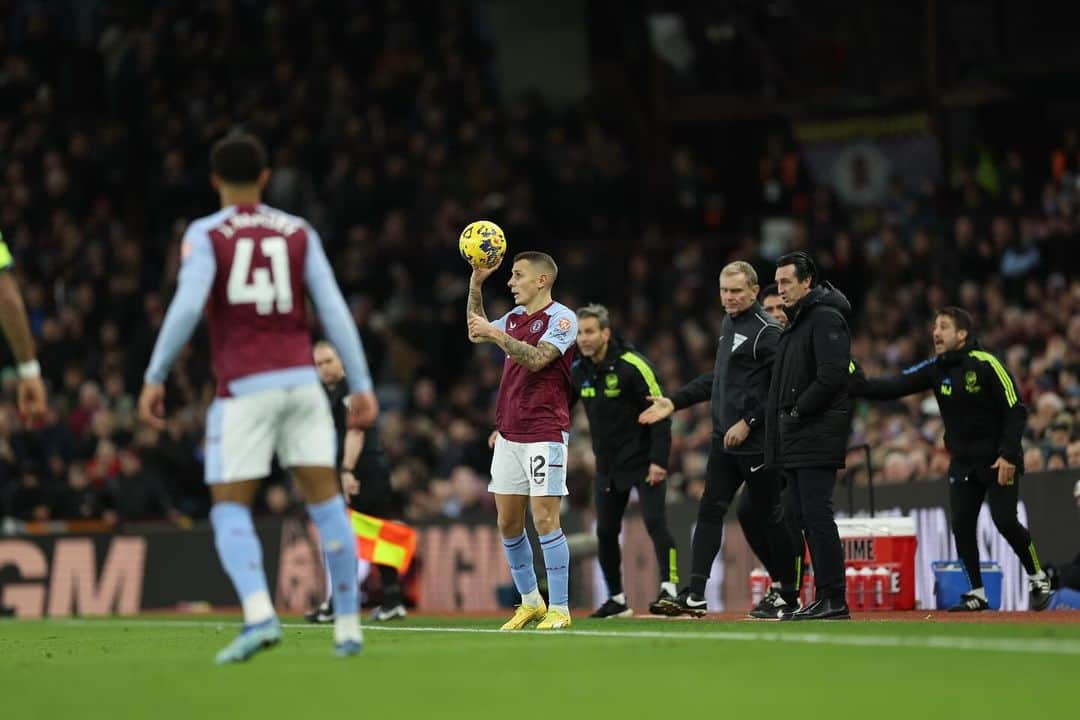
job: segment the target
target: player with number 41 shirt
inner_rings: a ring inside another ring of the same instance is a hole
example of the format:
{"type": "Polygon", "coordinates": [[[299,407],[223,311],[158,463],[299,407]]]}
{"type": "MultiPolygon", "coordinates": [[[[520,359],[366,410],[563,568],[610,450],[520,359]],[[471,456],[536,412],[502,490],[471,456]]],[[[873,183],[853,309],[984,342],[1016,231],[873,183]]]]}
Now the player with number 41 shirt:
{"type": "Polygon", "coordinates": [[[193,222],[183,236],[181,267],[176,290],[151,357],[139,403],[140,419],[155,428],[164,428],[165,383],[170,367],[206,309],[218,395],[207,411],[204,473],[214,502],[210,514],[218,553],[243,605],[244,629],[215,659],[220,664],[238,662],[280,642],[283,636],[266,583],[260,546],[249,509],[274,457],[292,473],[322,541],[338,607],[334,631],[335,652],[341,656],[356,655],[362,648],[356,583],[357,563],[355,543],[335,470],[336,434],[330,408],[314,366],[303,296],[310,295],[325,333],[341,355],[350,389],[349,426],[363,428],[373,423],[377,410],[370,374],[357,330],[316,232],[306,221],[261,203],[261,195],[270,176],[265,149],[256,137],[240,134],[221,139],[210,152],[211,181],[220,198],[222,210],[193,222]]]}

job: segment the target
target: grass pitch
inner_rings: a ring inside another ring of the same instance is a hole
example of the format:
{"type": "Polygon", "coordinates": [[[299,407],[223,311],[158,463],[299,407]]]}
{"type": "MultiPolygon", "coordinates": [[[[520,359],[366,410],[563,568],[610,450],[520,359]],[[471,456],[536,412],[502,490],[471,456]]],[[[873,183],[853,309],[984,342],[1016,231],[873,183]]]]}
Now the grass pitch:
{"type": "Polygon", "coordinates": [[[0,706],[4,718],[139,718],[201,720],[212,718],[508,718],[669,718],[686,711],[698,716],[736,718],[758,715],[870,718],[1067,716],[1075,710],[1077,678],[1080,674],[1080,625],[957,624],[936,622],[768,623],[634,619],[611,621],[575,619],[573,629],[552,633],[498,633],[499,620],[412,617],[398,625],[366,627],[364,655],[342,660],[331,655],[331,629],[287,621],[284,643],[242,665],[215,668],[211,658],[238,630],[237,618],[0,621],[0,706]]]}

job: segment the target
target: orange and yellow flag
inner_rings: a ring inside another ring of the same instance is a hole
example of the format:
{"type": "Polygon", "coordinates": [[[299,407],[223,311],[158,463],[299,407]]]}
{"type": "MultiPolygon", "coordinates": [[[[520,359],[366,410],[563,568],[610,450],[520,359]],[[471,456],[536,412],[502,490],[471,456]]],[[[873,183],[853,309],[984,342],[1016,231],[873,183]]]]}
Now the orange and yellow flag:
{"type": "Polygon", "coordinates": [[[394,567],[403,574],[407,571],[415,554],[417,534],[414,529],[404,524],[367,515],[354,511],[350,511],[351,524],[357,539],[357,548],[360,558],[376,564],[394,567]]]}

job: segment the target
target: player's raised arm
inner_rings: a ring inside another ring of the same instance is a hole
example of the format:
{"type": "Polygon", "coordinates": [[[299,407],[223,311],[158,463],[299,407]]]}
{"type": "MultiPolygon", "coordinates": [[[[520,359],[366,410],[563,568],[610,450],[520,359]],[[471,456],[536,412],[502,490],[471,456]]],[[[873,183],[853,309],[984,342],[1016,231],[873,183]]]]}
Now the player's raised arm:
{"type": "Polygon", "coordinates": [[[350,391],[354,396],[350,399],[349,412],[350,425],[361,428],[370,426],[374,422],[378,409],[373,387],[373,383],[360,336],[335,278],[319,237],[313,228],[309,226],[305,228],[308,235],[308,244],[305,258],[304,279],[307,290],[311,297],[324,332],[341,357],[350,391]]]}
{"type": "Polygon", "coordinates": [[[483,282],[497,270],[501,264],[501,259],[492,268],[486,269],[473,267],[469,285],[466,316],[468,335],[470,341],[476,344],[493,341],[490,337],[475,334],[473,327],[475,323],[474,317],[487,322],[487,316],[483,306],[483,297],[482,288],[483,282]]]}
{"type": "Polygon", "coordinates": [[[187,231],[182,242],[182,262],[178,278],[176,292],[170,304],[144,377],[144,387],[139,400],[139,415],[143,421],[159,429],[164,427],[164,382],[177,355],[190,338],[199,321],[216,275],[216,261],[209,237],[202,227],[193,224],[187,231]]]}

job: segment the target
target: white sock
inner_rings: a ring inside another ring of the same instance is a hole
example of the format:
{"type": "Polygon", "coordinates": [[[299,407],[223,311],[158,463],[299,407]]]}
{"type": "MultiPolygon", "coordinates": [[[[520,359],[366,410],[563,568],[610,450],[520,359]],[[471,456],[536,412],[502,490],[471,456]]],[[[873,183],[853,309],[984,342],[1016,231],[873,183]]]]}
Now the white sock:
{"type": "Polygon", "coordinates": [[[569,616],[569,611],[568,606],[562,605],[553,605],[548,609],[553,610],[557,610],[568,616],[569,616]]]}
{"type": "Polygon", "coordinates": [[[371,563],[368,561],[358,557],[357,569],[358,567],[357,578],[358,585],[364,584],[371,570],[371,563]]]}
{"type": "Polygon", "coordinates": [[[358,614],[351,615],[336,615],[334,625],[334,635],[335,643],[339,644],[346,641],[362,642],[362,633],[358,614]]]}
{"type": "Polygon", "coordinates": [[[611,596],[611,599],[617,603],[625,605],[626,603],[626,598],[625,593],[621,592],[611,596]]]}
{"type": "Polygon", "coordinates": [[[670,582],[662,582],[660,588],[661,588],[661,592],[665,592],[673,597],[677,596],[678,592],[676,587],[674,583],[670,582]]]}
{"type": "Polygon", "coordinates": [[[268,592],[264,591],[257,591],[252,593],[242,600],[243,612],[245,625],[253,625],[267,621],[275,616],[273,605],[268,592]]]}
{"type": "Polygon", "coordinates": [[[542,597],[537,588],[522,596],[522,604],[532,607],[537,607],[543,603],[542,597]]]}
{"type": "Polygon", "coordinates": [[[972,589],[969,594],[973,595],[978,597],[984,601],[987,601],[987,599],[984,587],[980,586],[980,587],[972,589]]]}

